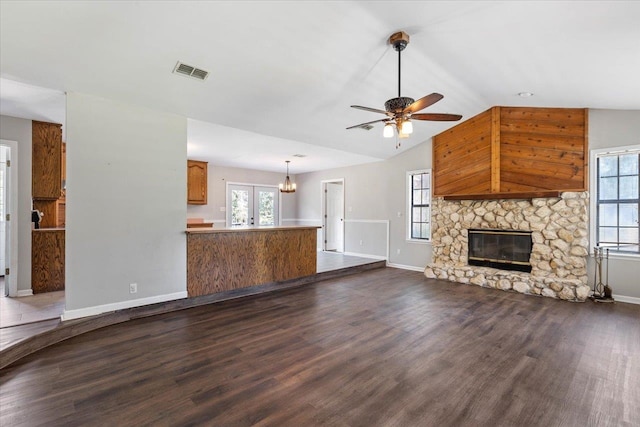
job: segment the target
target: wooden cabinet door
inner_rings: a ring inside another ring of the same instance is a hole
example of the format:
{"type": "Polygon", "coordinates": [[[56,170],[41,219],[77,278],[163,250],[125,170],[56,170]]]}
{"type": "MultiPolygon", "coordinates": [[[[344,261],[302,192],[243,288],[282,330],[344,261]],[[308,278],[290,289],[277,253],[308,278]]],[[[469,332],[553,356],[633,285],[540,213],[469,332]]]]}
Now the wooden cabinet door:
{"type": "Polygon", "coordinates": [[[32,285],[33,293],[39,293],[65,290],[65,230],[32,230],[32,285]]]}
{"type": "Polygon", "coordinates": [[[57,124],[34,121],[32,123],[32,198],[42,200],[56,200],[61,197],[62,169],[62,134],[61,125],[57,124]]]}
{"type": "Polygon", "coordinates": [[[207,162],[188,160],[187,192],[187,203],[192,204],[207,205],[207,162]]]}

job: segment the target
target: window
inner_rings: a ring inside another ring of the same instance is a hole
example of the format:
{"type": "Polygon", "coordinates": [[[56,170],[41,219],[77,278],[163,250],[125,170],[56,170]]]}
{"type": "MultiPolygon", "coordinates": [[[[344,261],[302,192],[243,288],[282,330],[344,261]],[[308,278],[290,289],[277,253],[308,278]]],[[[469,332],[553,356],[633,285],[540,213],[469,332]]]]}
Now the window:
{"type": "Polygon", "coordinates": [[[592,152],[592,192],[595,188],[595,198],[592,194],[592,216],[595,227],[592,227],[592,240],[596,245],[608,248],[615,253],[640,255],[640,225],[638,219],[640,207],[640,146],[632,146],[619,149],[599,150],[592,152]]]}
{"type": "Polygon", "coordinates": [[[430,228],[431,216],[430,206],[431,204],[431,170],[407,171],[407,240],[423,242],[429,242],[431,238],[431,226],[430,228]]]}

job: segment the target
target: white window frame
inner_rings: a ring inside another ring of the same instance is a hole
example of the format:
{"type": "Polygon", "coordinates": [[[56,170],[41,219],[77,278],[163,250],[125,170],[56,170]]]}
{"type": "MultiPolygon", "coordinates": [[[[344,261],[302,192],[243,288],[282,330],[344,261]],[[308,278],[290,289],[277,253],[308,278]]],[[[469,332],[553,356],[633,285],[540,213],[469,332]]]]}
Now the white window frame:
{"type": "Polygon", "coordinates": [[[423,169],[408,171],[406,173],[406,196],[405,200],[406,208],[406,241],[408,242],[422,244],[431,244],[431,229],[433,215],[432,206],[433,202],[432,195],[433,182],[432,169],[423,169]],[[430,222],[429,235],[427,239],[420,239],[412,238],[412,195],[412,187],[413,175],[424,173],[428,173],[430,182],[429,191],[430,201],[429,205],[430,211],[430,222]]]}
{"type": "MultiPolygon", "coordinates": [[[[589,170],[590,180],[590,194],[589,207],[590,211],[589,232],[589,237],[590,245],[589,252],[593,257],[593,249],[598,240],[596,232],[598,188],[597,177],[597,157],[616,154],[620,155],[629,152],[635,152],[640,151],[640,144],[634,145],[607,148],[590,150],[590,166],[589,170]]],[[[636,259],[640,258],[640,254],[627,253],[611,251],[610,258],[631,258],[636,259]]]]}

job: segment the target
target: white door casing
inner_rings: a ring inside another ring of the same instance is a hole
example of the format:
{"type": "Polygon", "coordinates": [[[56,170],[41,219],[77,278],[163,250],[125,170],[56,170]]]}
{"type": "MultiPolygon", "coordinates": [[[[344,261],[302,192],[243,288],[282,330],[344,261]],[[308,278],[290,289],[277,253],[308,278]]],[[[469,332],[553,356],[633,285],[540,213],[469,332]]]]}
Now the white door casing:
{"type": "Polygon", "coordinates": [[[5,295],[13,297],[18,295],[17,285],[18,263],[17,255],[18,253],[18,227],[19,219],[17,215],[18,179],[18,145],[16,141],[0,140],[0,145],[7,147],[7,155],[6,160],[10,161],[10,166],[7,165],[4,182],[4,221],[9,214],[10,221],[5,221],[5,238],[3,242],[0,242],[5,248],[5,263],[0,267],[3,269],[9,268],[11,274],[5,275],[5,295]]]}

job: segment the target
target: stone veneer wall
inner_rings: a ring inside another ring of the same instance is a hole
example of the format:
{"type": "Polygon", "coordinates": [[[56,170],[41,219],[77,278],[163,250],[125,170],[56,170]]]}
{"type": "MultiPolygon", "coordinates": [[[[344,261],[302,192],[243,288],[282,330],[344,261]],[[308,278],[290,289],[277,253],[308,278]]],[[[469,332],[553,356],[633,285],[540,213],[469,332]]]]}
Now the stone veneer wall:
{"type": "Polygon", "coordinates": [[[433,263],[426,267],[425,275],[430,278],[438,278],[463,283],[470,283],[482,286],[573,301],[584,301],[589,295],[586,267],[588,252],[588,192],[565,192],[558,198],[542,198],[527,200],[516,200],[450,201],[439,198],[434,199],[432,221],[433,263]],[[469,266],[467,262],[468,244],[468,232],[469,228],[531,231],[533,244],[530,261],[532,265],[531,273],[514,272],[486,267],[469,266]]]}

